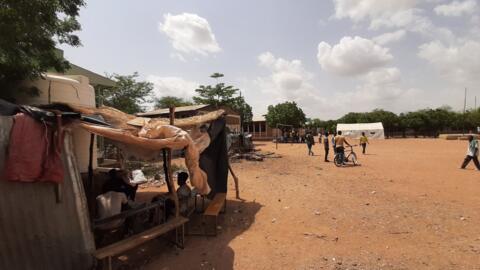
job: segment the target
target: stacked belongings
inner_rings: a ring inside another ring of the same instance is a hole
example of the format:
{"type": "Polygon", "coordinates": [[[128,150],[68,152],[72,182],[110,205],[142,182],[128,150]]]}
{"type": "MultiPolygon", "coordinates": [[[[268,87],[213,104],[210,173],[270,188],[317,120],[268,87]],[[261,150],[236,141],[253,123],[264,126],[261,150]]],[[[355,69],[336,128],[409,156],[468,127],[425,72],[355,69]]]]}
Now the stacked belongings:
{"type": "Polygon", "coordinates": [[[9,181],[30,182],[47,182],[62,183],[64,178],[64,174],[61,157],[63,134],[63,124],[66,118],[75,117],[79,115],[65,114],[43,110],[35,107],[24,105],[20,106],[0,100],[0,115],[7,116],[13,116],[13,125],[11,130],[9,144],[5,164],[4,175],[3,173],[2,178],[9,181]]]}
{"type": "Polygon", "coordinates": [[[52,104],[42,108],[54,110],[68,111],[81,114],[82,118],[74,123],[90,132],[112,140],[117,147],[121,149],[125,158],[134,157],[146,160],[160,159],[161,149],[185,150],[185,162],[189,172],[192,185],[203,195],[213,196],[218,192],[227,192],[228,160],[226,141],[225,113],[222,109],[202,115],[174,120],[176,125],[169,125],[169,119],[163,118],[144,118],[124,113],[116,109],[105,106],[98,108],[92,108],[69,104],[52,104]],[[91,120],[99,117],[105,120],[96,122],[91,120]]]}

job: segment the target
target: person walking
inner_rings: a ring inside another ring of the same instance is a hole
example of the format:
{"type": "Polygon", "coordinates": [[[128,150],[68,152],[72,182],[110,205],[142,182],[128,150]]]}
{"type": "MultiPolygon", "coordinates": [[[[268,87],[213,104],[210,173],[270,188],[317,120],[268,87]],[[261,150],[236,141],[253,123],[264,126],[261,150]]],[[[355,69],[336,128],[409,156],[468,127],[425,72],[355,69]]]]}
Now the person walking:
{"type": "Polygon", "coordinates": [[[326,131],[323,138],[323,141],[325,153],[325,157],[324,161],[327,162],[329,162],[328,158],[329,150],[329,137],[328,139],[329,134],[328,131],[326,131]]]}
{"type": "Polygon", "coordinates": [[[468,138],[469,143],[468,144],[467,150],[467,154],[461,166],[461,169],[465,169],[472,159],[477,169],[480,170],[480,164],[478,158],[478,141],[472,136],[474,135],[469,135],[468,138]]]}
{"type": "Polygon", "coordinates": [[[308,149],[308,155],[310,155],[314,156],[314,154],[312,150],[312,146],[313,146],[315,142],[314,143],[314,138],[312,134],[309,132],[308,131],[305,137],[305,139],[308,149]]]}
{"type": "Polygon", "coordinates": [[[360,138],[360,144],[362,148],[362,154],[365,154],[366,152],[366,145],[369,144],[368,138],[365,136],[365,132],[362,132],[362,136],[360,138]]]}

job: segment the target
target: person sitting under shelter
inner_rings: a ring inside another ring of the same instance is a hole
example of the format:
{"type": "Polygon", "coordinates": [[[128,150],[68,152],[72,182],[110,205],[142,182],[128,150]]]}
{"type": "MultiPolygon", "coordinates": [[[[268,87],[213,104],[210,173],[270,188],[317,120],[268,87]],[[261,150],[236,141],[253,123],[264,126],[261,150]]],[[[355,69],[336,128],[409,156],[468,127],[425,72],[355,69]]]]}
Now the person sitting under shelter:
{"type": "Polygon", "coordinates": [[[134,201],[137,189],[138,189],[138,185],[131,185],[129,179],[128,175],[128,171],[122,170],[112,169],[108,172],[109,178],[103,186],[102,189],[102,193],[106,193],[110,191],[120,192],[125,194],[130,200],[134,201]]]}
{"type": "Polygon", "coordinates": [[[191,188],[187,185],[187,181],[189,176],[188,173],[184,172],[180,172],[177,176],[177,185],[178,183],[177,195],[179,202],[179,210],[182,215],[186,215],[188,211],[188,204],[192,194],[191,188]]]}
{"type": "MultiPolygon", "coordinates": [[[[127,205],[128,201],[127,197],[124,192],[109,191],[96,197],[97,207],[97,214],[99,219],[107,218],[121,213],[123,207],[127,205]]],[[[124,224],[125,219],[117,219],[101,225],[97,228],[104,230],[112,230],[117,228],[124,224]]]]}

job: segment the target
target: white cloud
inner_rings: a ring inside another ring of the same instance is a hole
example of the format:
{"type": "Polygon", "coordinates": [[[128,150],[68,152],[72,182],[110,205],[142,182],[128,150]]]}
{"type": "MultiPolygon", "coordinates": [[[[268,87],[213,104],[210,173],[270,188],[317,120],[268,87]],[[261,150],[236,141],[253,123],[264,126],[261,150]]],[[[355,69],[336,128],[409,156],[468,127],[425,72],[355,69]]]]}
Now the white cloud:
{"type": "Polygon", "coordinates": [[[440,5],[435,7],[434,10],[437,15],[450,16],[461,16],[465,14],[471,14],[475,12],[477,5],[476,1],[474,0],[466,0],[461,2],[459,1],[454,1],[448,4],[440,5]]]}
{"type": "Polygon", "coordinates": [[[363,78],[367,85],[386,85],[399,82],[401,77],[401,74],[399,69],[394,67],[389,67],[391,68],[383,68],[374,70],[366,74],[363,78]]]}
{"type": "Polygon", "coordinates": [[[290,61],[282,58],[277,58],[270,52],[266,52],[258,56],[259,64],[260,65],[267,68],[272,71],[272,80],[278,88],[289,91],[296,90],[301,88],[304,81],[310,79],[312,75],[304,69],[300,60],[294,60],[290,61]]]}
{"type": "Polygon", "coordinates": [[[366,74],[360,78],[361,83],[353,91],[342,92],[338,93],[332,100],[339,104],[343,104],[349,111],[369,111],[378,108],[396,112],[402,112],[407,110],[420,108],[425,106],[423,101],[426,99],[419,98],[424,92],[414,88],[403,87],[401,79],[401,74],[400,69],[393,67],[387,68],[378,68],[366,74]]]}
{"type": "Polygon", "coordinates": [[[381,45],[383,45],[394,42],[398,41],[404,38],[406,34],[406,31],[404,30],[397,30],[397,31],[385,33],[380,35],[373,38],[374,39],[372,40],[381,45]]]}
{"type": "Polygon", "coordinates": [[[448,41],[452,40],[454,36],[452,32],[445,28],[436,27],[426,15],[423,9],[419,8],[421,3],[428,3],[439,2],[435,0],[333,0],[335,7],[335,13],[333,17],[339,19],[347,18],[351,20],[356,24],[367,22],[370,30],[378,30],[384,28],[399,28],[421,34],[428,37],[437,36],[443,40],[448,41]]]}
{"type": "Polygon", "coordinates": [[[259,65],[266,68],[270,71],[270,75],[266,77],[259,77],[254,80],[253,86],[247,88],[259,89],[261,93],[255,93],[255,106],[265,108],[270,105],[286,101],[295,101],[302,107],[307,115],[318,115],[318,105],[324,110],[331,108],[321,94],[319,89],[313,86],[313,74],[305,69],[301,61],[296,59],[292,60],[288,60],[283,58],[274,56],[271,52],[265,52],[258,56],[258,61],[259,65]],[[267,98],[259,98],[259,94],[264,96],[267,98]]]}
{"type": "Polygon", "coordinates": [[[362,38],[357,36],[353,38],[348,36],[342,38],[339,43],[333,46],[325,42],[319,42],[318,49],[317,59],[323,70],[340,75],[349,76],[364,74],[376,68],[381,67],[389,63],[393,58],[388,49],[381,46],[368,39],[362,38]]]}
{"type": "Polygon", "coordinates": [[[388,27],[404,27],[418,19],[417,14],[418,10],[414,8],[417,4],[418,0],[334,0],[335,12],[334,17],[338,19],[348,18],[352,20],[353,22],[358,23],[369,20],[371,29],[377,29],[383,26],[388,27]]]}
{"type": "Polygon", "coordinates": [[[173,96],[191,100],[195,94],[195,90],[199,85],[198,83],[191,81],[186,80],[180,77],[163,77],[152,75],[148,75],[146,80],[154,84],[154,96],[156,97],[173,96]]]}
{"type": "Polygon", "coordinates": [[[436,40],[429,43],[422,44],[419,48],[418,56],[426,60],[438,70],[440,71],[442,75],[455,82],[467,84],[466,83],[480,82],[480,42],[472,40],[468,40],[462,41],[455,45],[446,46],[440,41],[436,40]]]}
{"type": "Polygon", "coordinates": [[[173,15],[169,13],[165,15],[163,23],[159,23],[159,30],[164,33],[170,40],[174,49],[181,53],[207,55],[210,53],[215,53],[222,50],[216,40],[209,23],[206,19],[194,14],[188,13],[184,13],[177,15],[173,15]]]}

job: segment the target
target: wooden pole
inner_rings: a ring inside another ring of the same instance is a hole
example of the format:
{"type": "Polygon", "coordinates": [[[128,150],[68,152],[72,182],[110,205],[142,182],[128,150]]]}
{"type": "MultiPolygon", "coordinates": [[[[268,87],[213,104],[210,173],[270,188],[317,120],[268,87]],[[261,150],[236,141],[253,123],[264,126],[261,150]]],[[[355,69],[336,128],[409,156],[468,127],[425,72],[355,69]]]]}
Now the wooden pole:
{"type": "MultiPolygon", "coordinates": [[[[169,179],[171,182],[172,191],[171,189],[171,195],[173,198],[175,205],[175,217],[178,217],[180,212],[179,211],[179,202],[178,197],[176,191],[171,168],[172,156],[172,151],[171,149],[167,149],[168,157],[167,159],[169,179]]],[[[171,106],[169,109],[170,125],[174,125],[175,117],[175,107],[171,106]]]]}
{"type": "Polygon", "coordinates": [[[90,133],[89,157],[88,171],[87,188],[87,202],[89,206],[89,209],[95,209],[95,201],[93,195],[93,153],[94,149],[95,135],[90,133]]]}
{"type": "Polygon", "coordinates": [[[231,166],[229,162],[228,164],[228,168],[234,180],[236,193],[236,198],[239,199],[240,199],[239,186],[239,180],[238,178],[233,171],[232,167],[231,166]]]}

